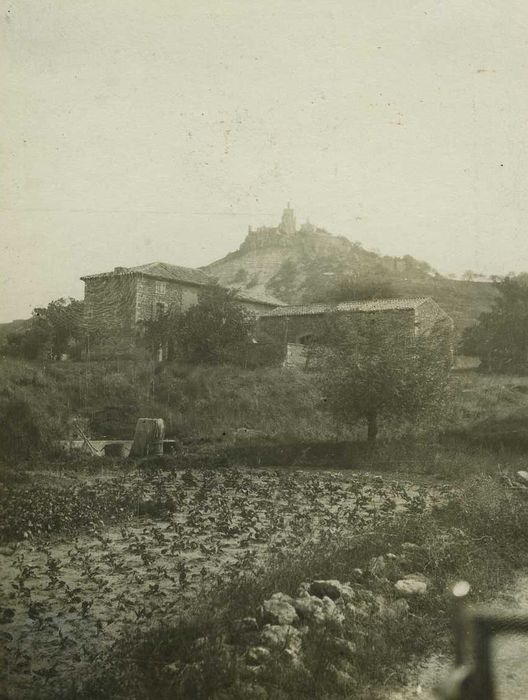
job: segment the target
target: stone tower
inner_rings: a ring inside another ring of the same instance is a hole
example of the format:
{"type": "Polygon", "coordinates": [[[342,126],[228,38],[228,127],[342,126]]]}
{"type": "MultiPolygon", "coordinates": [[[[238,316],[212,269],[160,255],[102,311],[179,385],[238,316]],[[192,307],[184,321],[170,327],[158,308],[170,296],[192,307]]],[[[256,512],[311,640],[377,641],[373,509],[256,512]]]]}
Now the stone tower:
{"type": "Polygon", "coordinates": [[[296,233],[296,221],[293,209],[290,207],[290,203],[288,201],[287,207],[284,209],[280,225],[278,227],[281,232],[288,235],[292,235],[296,233]]]}

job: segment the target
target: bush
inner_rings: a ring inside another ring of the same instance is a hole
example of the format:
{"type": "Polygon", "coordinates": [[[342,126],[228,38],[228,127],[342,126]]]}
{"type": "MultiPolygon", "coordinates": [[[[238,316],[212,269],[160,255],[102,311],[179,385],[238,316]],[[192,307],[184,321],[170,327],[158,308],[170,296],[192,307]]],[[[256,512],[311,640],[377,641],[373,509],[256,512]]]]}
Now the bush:
{"type": "Polygon", "coordinates": [[[14,397],[3,401],[0,407],[0,456],[6,459],[15,460],[26,460],[38,454],[51,452],[54,440],[59,436],[56,424],[34,410],[26,400],[14,397]]]}

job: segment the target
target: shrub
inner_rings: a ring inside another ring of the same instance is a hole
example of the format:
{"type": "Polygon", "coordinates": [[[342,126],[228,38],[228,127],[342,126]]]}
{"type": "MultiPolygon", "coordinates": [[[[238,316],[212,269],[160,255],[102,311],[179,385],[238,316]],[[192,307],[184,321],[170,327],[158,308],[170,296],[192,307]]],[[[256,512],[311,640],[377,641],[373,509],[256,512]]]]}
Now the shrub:
{"type": "Polygon", "coordinates": [[[43,415],[36,412],[26,400],[19,398],[13,397],[3,401],[0,405],[0,456],[7,459],[16,460],[24,460],[40,453],[50,452],[54,441],[58,436],[57,426],[43,415]]]}

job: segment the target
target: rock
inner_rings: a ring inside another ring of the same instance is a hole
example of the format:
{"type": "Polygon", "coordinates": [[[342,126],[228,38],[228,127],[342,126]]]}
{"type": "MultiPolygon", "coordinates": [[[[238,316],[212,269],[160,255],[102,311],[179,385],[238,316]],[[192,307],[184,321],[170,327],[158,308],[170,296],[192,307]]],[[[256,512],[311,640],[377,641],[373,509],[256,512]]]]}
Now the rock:
{"type": "Polygon", "coordinates": [[[364,577],[364,573],[363,569],[359,568],[354,568],[351,573],[352,575],[352,580],[355,581],[361,581],[364,577]]]}
{"type": "Polygon", "coordinates": [[[419,551],[423,548],[419,547],[421,546],[411,542],[404,542],[401,546],[401,550],[404,552],[409,553],[419,551]]]}
{"type": "Polygon", "coordinates": [[[276,600],[287,603],[292,604],[292,597],[288,595],[281,592],[277,592],[279,593],[275,593],[271,596],[271,600],[276,600]]]}
{"type": "Polygon", "coordinates": [[[344,620],[344,616],[341,611],[337,608],[335,602],[326,596],[322,598],[312,595],[307,594],[293,601],[293,604],[300,618],[310,623],[324,623],[331,620],[339,623],[344,620]]]}
{"type": "Polygon", "coordinates": [[[516,475],[519,481],[525,485],[528,486],[528,472],[526,471],[521,470],[516,472],[516,475]]]}
{"type": "Polygon", "coordinates": [[[270,650],[266,647],[262,646],[255,646],[248,649],[246,653],[246,664],[253,666],[259,666],[267,662],[271,658],[271,654],[270,650]]]}
{"type": "Polygon", "coordinates": [[[393,560],[391,561],[397,560],[398,556],[393,553],[389,553],[391,552],[385,554],[385,558],[388,560],[393,560]]]}
{"type": "Polygon", "coordinates": [[[292,604],[287,600],[272,597],[272,598],[264,602],[262,607],[263,613],[263,622],[274,625],[290,625],[298,620],[298,616],[296,611],[292,604]]]}
{"type": "Polygon", "coordinates": [[[397,581],[394,586],[401,595],[405,597],[412,597],[425,594],[427,589],[427,583],[416,578],[405,578],[397,581]]]}
{"type": "Polygon", "coordinates": [[[406,575],[402,578],[405,580],[417,580],[429,585],[430,582],[428,578],[424,575],[420,573],[413,573],[406,575]]]}
{"type": "Polygon", "coordinates": [[[326,596],[332,600],[336,600],[341,597],[351,600],[356,596],[354,590],[349,584],[343,584],[337,580],[318,580],[311,583],[309,591],[312,595],[322,598],[326,596]]]}
{"type": "Polygon", "coordinates": [[[345,619],[343,614],[337,607],[334,601],[329,598],[325,596],[322,600],[323,606],[323,613],[325,621],[332,621],[341,624],[345,619]]]}
{"type": "Polygon", "coordinates": [[[288,651],[290,656],[296,656],[300,653],[302,645],[302,640],[300,631],[290,625],[271,625],[267,624],[263,629],[260,636],[262,645],[270,649],[280,651],[288,651]]]}

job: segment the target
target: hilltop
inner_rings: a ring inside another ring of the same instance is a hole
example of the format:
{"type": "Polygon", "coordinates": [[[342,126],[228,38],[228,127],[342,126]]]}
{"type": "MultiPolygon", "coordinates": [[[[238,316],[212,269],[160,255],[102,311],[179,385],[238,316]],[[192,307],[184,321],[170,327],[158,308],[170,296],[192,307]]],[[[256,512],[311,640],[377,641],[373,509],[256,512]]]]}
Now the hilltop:
{"type": "Polygon", "coordinates": [[[396,296],[431,296],[453,317],[459,332],[475,322],[481,312],[488,309],[496,293],[493,285],[483,282],[453,280],[441,275],[428,264],[409,255],[398,257],[383,255],[371,251],[341,235],[335,235],[308,222],[297,228],[293,210],[288,206],[284,211],[282,219],[277,227],[262,227],[255,230],[250,229],[245,239],[237,250],[203,268],[209,274],[217,278],[220,284],[238,288],[259,297],[273,297],[287,303],[309,302],[324,299],[329,290],[345,278],[389,284],[396,296]]]}

